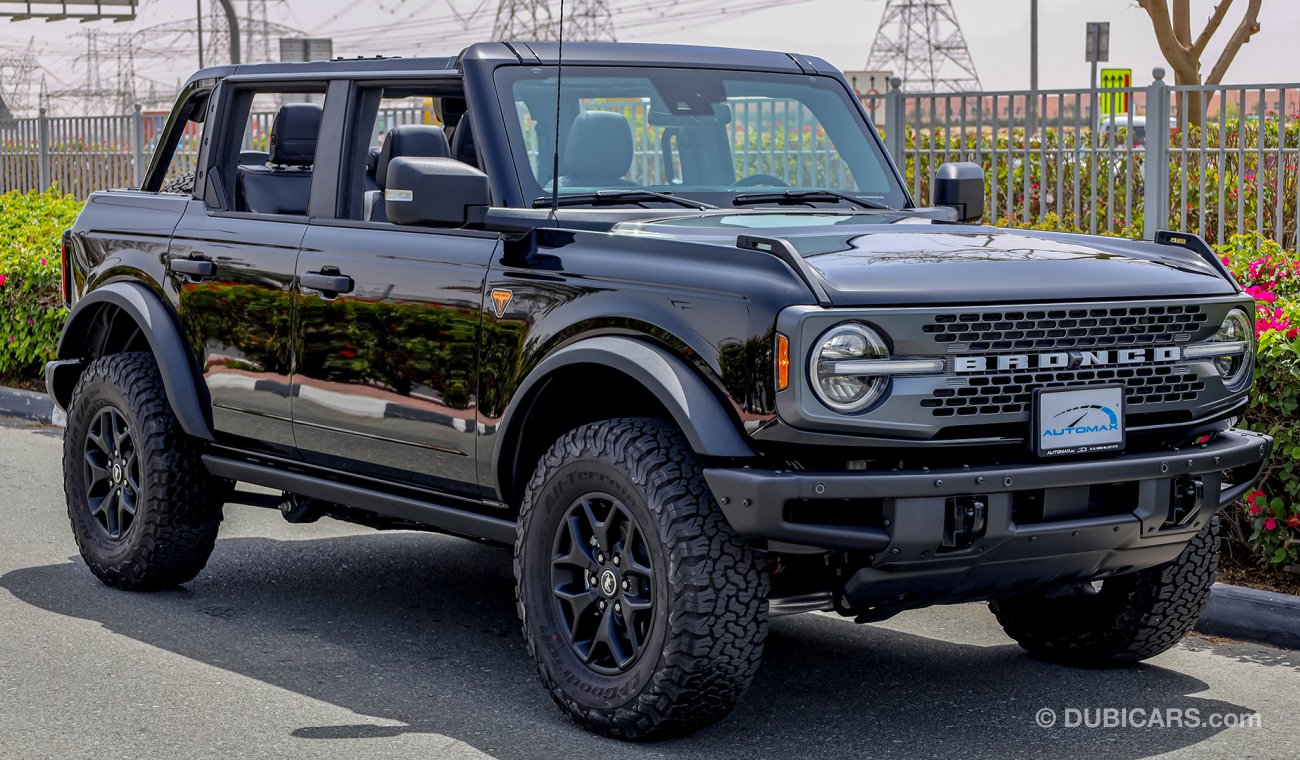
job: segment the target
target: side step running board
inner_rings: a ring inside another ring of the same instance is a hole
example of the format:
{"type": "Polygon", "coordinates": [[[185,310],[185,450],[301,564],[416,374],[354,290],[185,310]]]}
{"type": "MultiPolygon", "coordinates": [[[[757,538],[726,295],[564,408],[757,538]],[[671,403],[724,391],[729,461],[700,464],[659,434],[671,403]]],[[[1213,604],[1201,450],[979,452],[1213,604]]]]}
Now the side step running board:
{"type": "Polygon", "coordinates": [[[425,501],[353,485],[324,480],[303,473],[287,471],[259,464],[206,454],[202,456],[203,463],[212,475],[290,492],[313,498],[370,511],[382,515],[428,526],[440,531],[508,546],[515,544],[515,521],[478,514],[425,501]]]}

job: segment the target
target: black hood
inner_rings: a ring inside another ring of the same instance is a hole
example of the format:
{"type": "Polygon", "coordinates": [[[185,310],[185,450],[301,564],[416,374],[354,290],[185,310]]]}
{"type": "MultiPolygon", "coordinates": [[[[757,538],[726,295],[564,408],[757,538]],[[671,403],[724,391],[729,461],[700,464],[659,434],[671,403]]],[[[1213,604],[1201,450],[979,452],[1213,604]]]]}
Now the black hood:
{"type": "Polygon", "coordinates": [[[833,303],[837,306],[1036,302],[1229,295],[1237,290],[1211,262],[1184,248],[1116,238],[933,223],[904,214],[780,213],[725,212],[617,225],[614,233],[658,236],[732,246],[739,234],[784,238],[793,244],[817,273],[833,303]]]}

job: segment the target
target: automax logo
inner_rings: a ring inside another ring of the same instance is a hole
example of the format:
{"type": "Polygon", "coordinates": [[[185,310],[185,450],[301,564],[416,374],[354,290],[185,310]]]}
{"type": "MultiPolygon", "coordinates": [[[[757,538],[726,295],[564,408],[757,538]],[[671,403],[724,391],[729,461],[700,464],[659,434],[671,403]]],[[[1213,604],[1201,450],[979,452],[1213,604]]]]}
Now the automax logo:
{"type": "Polygon", "coordinates": [[[1118,414],[1108,406],[1096,404],[1089,404],[1069,408],[1054,415],[1042,431],[1043,438],[1061,437],[1118,431],[1120,427],[1118,414]]]}

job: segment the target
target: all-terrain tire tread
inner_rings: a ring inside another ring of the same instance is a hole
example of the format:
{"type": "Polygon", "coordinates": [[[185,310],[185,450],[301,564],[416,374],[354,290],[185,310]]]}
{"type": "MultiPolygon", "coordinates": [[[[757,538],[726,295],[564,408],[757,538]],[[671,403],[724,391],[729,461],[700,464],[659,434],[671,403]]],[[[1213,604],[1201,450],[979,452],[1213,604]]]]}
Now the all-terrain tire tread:
{"type": "Polygon", "coordinates": [[[767,574],[754,551],[733,532],[704,481],[699,460],[677,428],[654,418],[623,418],[584,425],[565,434],[545,453],[530,481],[518,524],[514,570],[518,580],[517,603],[527,647],[551,696],[580,727],[614,738],[640,740],[687,733],[728,715],[759,669],[767,626],[767,574]],[[623,466],[659,518],[658,530],[670,563],[668,582],[672,606],[660,667],[637,699],[611,711],[593,710],[570,699],[540,657],[526,618],[522,589],[526,571],[519,550],[532,523],[533,497],[558,467],[581,458],[602,458],[623,466]]]}
{"type": "Polygon", "coordinates": [[[990,602],[990,607],[1006,633],[1031,654],[1041,659],[1084,667],[1126,666],[1148,659],[1173,647],[1192,629],[1204,609],[1217,574],[1220,519],[1216,516],[1190,540],[1182,553],[1173,561],[1137,572],[1129,580],[1121,580],[1123,593],[1112,616],[1097,616],[1083,624],[1074,617],[1068,625],[1052,606],[1061,600],[1019,597],[990,602]]]}
{"type": "Polygon", "coordinates": [[[161,193],[191,195],[195,192],[196,185],[197,171],[188,171],[166,181],[160,188],[161,193]]]}
{"type": "MultiPolygon", "coordinates": [[[[154,357],[148,353],[125,353],[109,355],[91,362],[79,379],[69,408],[72,416],[90,413],[78,403],[88,387],[98,382],[113,385],[125,396],[141,427],[134,432],[141,465],[142,510],[131,530],[137,548],[125,560],[109,566],[95,558],[78,535],[80,553],[91,571],[107,585],[128,590],[150,590],[173,587],[191,580],[203,569],[214,547],[221,518],[221,494],[225,491],[207,475],[196,446],[184,433],[171,408],[154,357]]],[[[81,441],[65,438],[64,467],[69,517],[77,531],[75,510],[85,508],[75,497],[75,478],[81,478],[81,441]]],[[[74,428],[74,419],[69,419],[69,432],[74,428]]]]}

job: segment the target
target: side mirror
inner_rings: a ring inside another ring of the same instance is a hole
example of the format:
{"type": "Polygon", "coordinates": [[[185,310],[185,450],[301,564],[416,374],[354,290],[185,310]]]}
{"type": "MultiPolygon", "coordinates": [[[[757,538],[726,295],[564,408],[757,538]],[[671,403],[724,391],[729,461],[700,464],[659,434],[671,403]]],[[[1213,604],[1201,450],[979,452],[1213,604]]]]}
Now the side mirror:
{"type": "Polygon", "coordinates": [[[937,171],[933,188],[932,205],[952,207],[957,211],[957,219],[961,222],[979,222],[984,214],[984,197],[985,179],[982,166],[971,162],[944,163],[937,171]]]}
{"type": "Polygon", "coordinates": [[[491,206],[488,176],[478,169],[451,158],[425,158],[401,157],[390,161],[384,195],[386,212],[389,222],[400,225],[444,227],[462,227],[468,222],[471,208],[491,206]]]}

